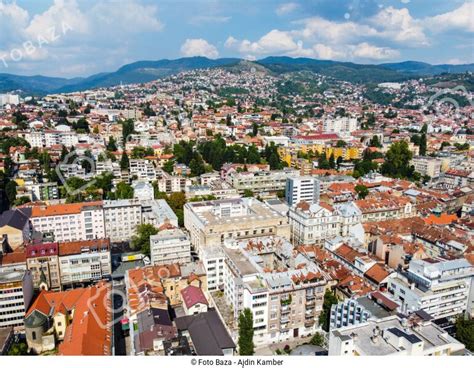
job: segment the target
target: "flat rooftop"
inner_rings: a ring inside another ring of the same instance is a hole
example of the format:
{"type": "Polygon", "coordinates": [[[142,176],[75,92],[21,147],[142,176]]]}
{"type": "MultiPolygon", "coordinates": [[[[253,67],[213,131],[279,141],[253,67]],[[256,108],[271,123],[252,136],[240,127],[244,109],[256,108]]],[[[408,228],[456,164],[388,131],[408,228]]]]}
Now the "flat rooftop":
{"type": "Polygon", "coordinates": [[[248,259],[240,250],[225,248],[223,248],[226,254],[232,261],[236,266],[240,272],[243,276],[248,275],[255,274],[259,272],[256,267],[254,267],[248,259]]]}

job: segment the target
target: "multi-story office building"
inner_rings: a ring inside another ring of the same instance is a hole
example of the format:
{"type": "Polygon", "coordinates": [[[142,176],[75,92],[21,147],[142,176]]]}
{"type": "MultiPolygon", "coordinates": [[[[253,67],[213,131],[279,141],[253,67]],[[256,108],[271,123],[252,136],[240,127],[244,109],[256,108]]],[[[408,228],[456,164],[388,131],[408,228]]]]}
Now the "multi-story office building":
{"type": "Polygon", "coordinates": [[[415,322],[396,316],[392,316],[380,319],[372,319],[360,324],[331,330],[329,334],[329,356],[384,356],[388,355],[405,356],[427,356],[450,355],[463,350],[465,346],[452,337],[445,331],[430,321],[423,320],[419,318],[415,322]]]}
{"type": "Polygon", "coordinates": [[[34,289],[39,289],[42,283],[46,283],[46,288],[49,290],[59,290],[61,286],[59,263],[58,253],[59,249],[58,243],[43,243],[39,244],[35,244],[27,245],[25,252],[26,252],[26,257],[27,267],[31,272],[33,280],[34,289]]]}
{"type": "Polygon", "coordinates": [[[44,130],[38,131],[33,129],[32,131],[25,133],[24,139],[29,143],[31,147],[42,148],[46,148],[51,147],[57,145],[62,145],[66,147],[72,147],[77,145],[79,141],[77,133],[74,131],[44,130]]]}
{"type": "Polygon", "coordinates": [[[169,224],[175,227],[178,227],[178,219],[176,215],[164,199],[160,199],[158,200],[148,200],[140,201],[142,208],[142,223],[150,224],[156,227],[160,227],[165,224],[169,224]]]}
{"type": "Polygon", "coordinates": [[[337,133],[343,135],[345,135],[357,130],[358,123],[356,118],[343,117],[339,117],[334,119],[326,119],[323,123],[323,131],[326,133],[337,133]]]}
{"type": "Polygon", "coordinates": [[[254,194],[267,193],[274,193],[285,190],[287,179],[299,176],[299,171],[294,169],[287,169],[283,170],[250,172],[232,172],[225,178],[239,193],[243,194],[245,190],[251,190],[254,194]]]}
{"type": "Polygon", "coordinates": [[[43,206],[38,206],[32,207],[30,220],[34,231],[51,234],[56,242],[62,242],[97,239],[105,237],[105,226],[103,213],[102,202],[82,202],[84,203],[62,204],[43,206]]]}
{"type": "Polygon", "coordinates": [[[91,283],[98,280],[110,278],[111,274],[111,262],[110,243],[108,239],[96,239],[98,240],[80,241],[59,244],[59,259],[61,284],[65,287],[73,286],[80,283],[91,283]]]}
{"type": "Polygon", "coordinates": [[[206,271],[207,279],[207,288],[210,292],[217,291],[224,283],[224,270],[225,254],[221,246],[210,246],[202,249],[201,253],[201,257],[204,267],[206,271]]]}
{"type": "Polygon", "coordinates": [[[393,315],[397,312],[398,304],[389,299],[389,298],[380,292],[377,291],[365,296],[354,299],[347,299],[337,304],[331,305],[330,324],[330,329],[351,326],[366,322],[370,318],[374,318],[378,319],[387,317],[393,315]]]}
{"type": "Polygon", "coordinates": [[[417,172],[424,176],[426,175],[432,178],[436,178],[440,177],[442,160],[438,158],[429,157],[421,156],[417,156],[412,159],[411,163],[414,167],[417,172]]]}
{"type": "Polygon", "coordinates": [[[129,169],[131,178],[135,177],[139,180],[146,181],[155,181],[161,173],[161,169],[156,168],[152,161],[147,160],[143,159],[130,159],[129,164],[129,169]]]}
{"type": "Polygon", "coordinates": [[[320,184],[319,180],[312,177],[306,176],[301,176],[303,177],[289,178],[286,180],[285,196],[287,203],[291,206],[295,205],[302,201],[304,201],[310,204],[318,203],[320,195],[320,184]]]}
{"type": "Polygon", "coordinates": [[[25,314],[31,302],[33,295],[33,283],[30,271],[26,270],[12,270],[4,271],[0,270],[0,328],[7,327],[14,327],[21,330],[24,328],[24,320],[25,314]]]}
{"type": "Polygon", "coordinates": [[[204,247],[223,243],[225,239],[247,239],[254,238],[258,236],[276,235],[289,238],[290,234],[290,229],[287,218],[271,208],[267,205],[253,198],[240,198],[236,199],[229,199],[187,203],[184,207],[184,224],[191,236],[191,243],[198,252],[204,247]]]}
{"type": "Polygon", "coordinates": [[[106,233],[112,242],[129,241],[136,232],[137,226],[142,223],[142,206],[139,200],[131,200],[126,199],[122,200],[110,200],[104,201],[103,205],[106,233]]]}
{"type": "Polygon", "coordinates": [[[392,274],[388,280],[388,290],[400,304],[403,312],[413,312],[422,309],[436,319],[444,318],[451,318],[463,313],[474,317],[474,290],[473,286],[474,274],[474,268],[466,259],[446,260],[423,259],[411,261],[406,272],[392,274]]]}
{"type": "Polygon", "coordinates": [[[258,345],[284,341],[301,336],[308,336],[314,334],[318,328],[318,318],[322,309],[323,297],[327,284],[327,280],[319,268],[313,263],[301,255],[294,256],[292,244],[285,239],[278,237],[263,237],[250,240],[233,241],[229,240],[223,248],[226,256],[224,271],[224,294],[226,302],[233,308],[234,316],[236,320],[243,309],[248,308],[252,311],[255,331],[254,342],[258,345]]]}
{"type": "Polygon", "coordinates": [[[176,228],[172,229],[166,229],[161,231],[157,234],[150,237],[150,251],[151,261],[153,265],[161,265],[178,263],[179,264],[186,264],[191,262],[191,245],[189,237],[183,230],[176,228]]]}
{"type": "Polygon", "coordinates": [[[59,191],[57,183],[49,182],[47,183],[41,183],[35,184],[28,186],[32,192],[32,199],[35,201],[46,201],[50,200],[59,199],[59,191]]]}
{"type": "Polygon", "coordinates": [[[191,185],[191,179],[181,176],[174,176],[167,173],[163,172],[161,177],[158,181],[158,188],[159,192],[170,193],[177,192],[181,192],[185,191],[186,187],[191,185]]]}

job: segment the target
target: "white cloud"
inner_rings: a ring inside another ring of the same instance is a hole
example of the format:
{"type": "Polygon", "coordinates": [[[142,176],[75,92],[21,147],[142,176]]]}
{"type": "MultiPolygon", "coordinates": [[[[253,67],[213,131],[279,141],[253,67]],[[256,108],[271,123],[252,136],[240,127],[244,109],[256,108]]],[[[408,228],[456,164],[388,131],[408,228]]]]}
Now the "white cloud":
{"type": "Polygon", "coordinates": [[[94,24],[107,28],[112,32],[127,33],[137,33],[151,31],[159,31],[163,29],[164,25],[158,18],[158,10],[156,6],[150,5],[143,5],[135,1],[130,1],[114,0],[112,1],[99,1],[88,13],[90,17],[94,17],[94,24]]]}
{"type": "Polygon", "coordinates": [[[388,60],[393,59],[401,55],[400,54],[399,51],[386,47],[378,47],[367,43],[366,41],[355,46],[352,54],[356,58],[376,60],[388,60]]]}
{"type": "Polygon", "coordinates": [[[183,56],[189,57],[194,56],[204,56],[210,58],[217,58],[219,54],[217,48],[213,45],[203,39],[187,39],[184,43],[181,48],[181,52],[183,56]]]}
{"type": "Polygon", "coordinates": [[[34,16],[26,30],[27,33],[30,38],[35,39],[42,37],[54,41],[57,37],[52,34],[53,30],[57,34],[67,27],[76,33],[86,33],[89,29],[89,22],[85,15],[80,10],[76,1],[74,0],[55,0],[52,6],[44,12],[34,16]]]}
{"type": "Polygon", "coordinates": [[[232,17],[228,16],[208,15],[202,15],[198,16],[192,17],[189,23],[195,25],[200,25],[212,23],[225,23],[232,19],[232,17]]]}
{"type": "Polygon", "coordinates": [[[303,43],[300,41],[295,41],[291,33],[274,29],[263,36],[258,40],[254,42],[246,39],[244,40],[238,40],[232,36],[228,38],[224,45],[228,48],[236,50],[241,54],[252,55],[258,55],[283,54],[298,56],[307,54],[308,51],[303,49],[303,43]]]}
{"type": "Polygon", "coordinates": [[[370,22],[379,29],[378,36],[384,38],[395,41],[402,44],[407,44],[413,46],[425,46],[430,45],[424,31],[423,27],[420,21],[415,19],[410,15],[409,10],[405,8],[399,9],[390,6],[381,10],[380,12],[370,19],[370,22]]]}
{"type": "Polygon", "coordinates": [[[293,2],[288,2],[290,3],[285,3],[278,6],[276,10],[275,9],[276,14],[280,16],[288,14],[296,10],[299,6],[297,3],[293,2]]]}
{"type": "Polygon", "coordinates": [[[439,32],[454,29],[459,30],[463,30],[467,32],[474,32],[474,2],[470,1],[465,3],[461,6],[453,11],[449,12],[425,19],[424,22],[428,28],[435,32],[439,32]]]}
{"type": "Polygon", "coordinates": [[[4,3],[0,0],[0,43],[3,47],[8,44],[14,42],[19,39],[22,39],[24,35],[24,30],[28,24],[29,20],[29,15],[27,11],[20,7],[15,3],[4,3]]]}
{"type": "Polygon", "coordinates": [[[377,35],[377,30],[367,25],[359,24],[351,21],[341,22],[330,21],[320,17],[311,17],[298,22],[296,24],[302,24],[304,28],[293,31],[293,34],[300,36],[309,41],[322,41],[334,43],[341,43],[350,41],[359,38],[363,35],[367,37],[377,35]]]}
{"type": "Polygon", "coordinates": [[[347,58],[347,52],[342,50],[337,50],[330,46],[324,44],[318,43],[313,46],[313,49],[315,53],[315,57],[325,60],[332,60],[343,59],[347,58]]]}

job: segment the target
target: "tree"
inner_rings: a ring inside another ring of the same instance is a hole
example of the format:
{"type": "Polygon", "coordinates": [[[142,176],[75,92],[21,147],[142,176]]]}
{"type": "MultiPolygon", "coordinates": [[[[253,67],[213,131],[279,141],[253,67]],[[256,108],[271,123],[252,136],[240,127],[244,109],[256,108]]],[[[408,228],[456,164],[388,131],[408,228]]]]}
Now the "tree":
{"type": "Polygon", "coordinates": [[[163,170],[169,174],[173,174],[172,173],[174,169],[174,161],[172,160],[167,160],[163,165],[163,170]]]}
{"type": "Polygon", "coordinates": [[[127,153],[124,151],[121,158],[120,164],[120,168],[123,170],[128,170],[129,168],[129,161],[127,153]]]}
{"type": "Polygon", "coordinates": [[[137,250],[148,256],[150,255],[150,236],[156,235],[158,233],[158,229],[153,226],[154,225],[148,224],[141,224],[137,226],[136,235],[132,239],[130,244],[132,249],[137,250]]]}
{"type": "Polygon", "coordinates": [[[113,152],[117,151],[118,147],[117,149],[116,141],[113,136],[111,136],[108,141],[106,149],[113,152]]]}
{"type": "Polygon", "coordinates": [[[314,336],[311,338],[310,343],[310,344],[321,347],[324,345],[324,339],[323,335],[317,332],[316,332],[314,336]]]}
{"type": "Polygon", "coordinates": [[[331,306],[338,303],[338,300],[334,293],[328,289],[327,289],[324,295],[323,308],[323,310],[319,317],[319,323],[322,327],[323,330],[328,331],[329,331],[331,306]]]}
{"type": "Polygon", "coordinates": [[[13,203],[15,200],[17,192],[17,183],[14,181],[8,181],[5,188],[6,195],[8,199],[9,203],[13,203]]]}
{"type": "Polygon", "coordinates": [[[456,328],[456,338],[465,345],[467,350],[474,351],[474,320],[465,318],[461,316],[457,318],[455,326],[456,328]]]}
{"type": "Polygon", "coordinates": [[[239,355],[244,356],[249,356],[254,355],[254,348],[255,348],[253,340],[254,333],[253,322],[253,316],[252,312],[249,308],[245,308],[239,315],[239,336],[238,340],[239,350],[239,355]]]}
{"type": "Polygon", "coordinates": [[[13,343],[8,352],[9,357],[10,356],[21,356],[28,355],[28,348],[26,343],[23,342],[13,343]]]}
{"type": "Polygon", "coordinates": [[[254,195],[253,191],[249,189],[245,189],[243,195],[243,196],[247,198],[251,197],[255,196],[254,195]]]}
{"type": "Polygon", "coordinates": [[[347,145],[347,143],[346,142],[342,140],[338,140],[336,144],[336,147],[340,148],[348,146],[347,145]]]}
{"type": "Polygon", "coordinates": [[[117,183],[117,187],[115,193],[115,198],[118,199],[129,199],[133,198],[133,196],[134,192],[132,187],[128,184],[124,182],[117,183]]]}
{"type": "Polygon", "coordinates": [[[189,165],[189,167],[191,171],[191,175],[194,176],[199,176],[205,173],[206,171],[205,165],[201,155],[198,152],[195,157],[191,161],[189,165]]]}
{"type": "Polygon", "coordinates": [[[420,156],[424,156],[426,155],[427,147],[427,140],[426,133],[425,133],[421,135],[419,145],[419,154],[420,156]]]}
{"type": "Polygon", "coordinates": [[[370,148],[371,147],[382,148],[382,144],[381,144],[378,136],[376,135],[374,135],[371,139],[369,143],[370,148]]]}
{"type": "Polygon", "coordinates": [[[355,190],[358,194],[359,199],[364,199],[369,193],[369,191],[367,187],[363,185],[359,184],[355,186],[355,190]]]}
{"type": "Polygon", "coordinates": [[[412,158],[412,152],[409,150],[407,142],[403,141],[399,141],[392,144],[389,149],[386,155],[385,160],[381,168],[382,174],[395,178],[412,178],[414,171],[414,167],[409,165],[412,158]]]}
{"type": "Polygon", "coordinates": [[[329,165],[331,169],[335,169],[336,168],[336,164],[334,155],[333,152],[330,156],[329,161],[328,160],[329,164],[329,165]]]}
{"type": "Polygon", "coordinates": [[[252,134],[254,137],[258,135],[258,128],[259,128],[257,123],[255,122],[253,122],[252,127],[252,134]]]}

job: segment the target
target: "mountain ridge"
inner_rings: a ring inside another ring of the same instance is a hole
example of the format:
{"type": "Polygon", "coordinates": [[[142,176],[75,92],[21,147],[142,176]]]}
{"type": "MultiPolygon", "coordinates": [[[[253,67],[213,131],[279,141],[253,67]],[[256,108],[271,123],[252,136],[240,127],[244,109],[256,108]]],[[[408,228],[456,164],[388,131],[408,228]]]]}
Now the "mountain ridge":
{"type": "Polygon", "coordinates": [[[279,74],[303,70],[310,71],[343,80],[356,83],[373,83],[402,81],[411,78],[436,75],[446,73],[455,73],[474,72],[474,64],[453,65],[447,64],[434,65],[427,63],[415,61],[406,61],[395,63],[373,64],[362,64],[329,60],[323,60],[307,58],[293,58],[285,56],[270,56],[259,60],[253,61],[237,58],[229,58],[211,59],[204,57],[192,57],[175,59],[143,60],[124,65],[113,72],[100,73],[87,77],[71,78],[51,77],[39,75],[28,76],[0,73],[0,93],[21,90],[26,94],[41,95],[53,93],[64,93],[118,85],[122,83],[126,84],[145,83],[184,71],[220,67],[232,67],[243,61],[249,62],[266,68],[274,73],[279,74]]]}

